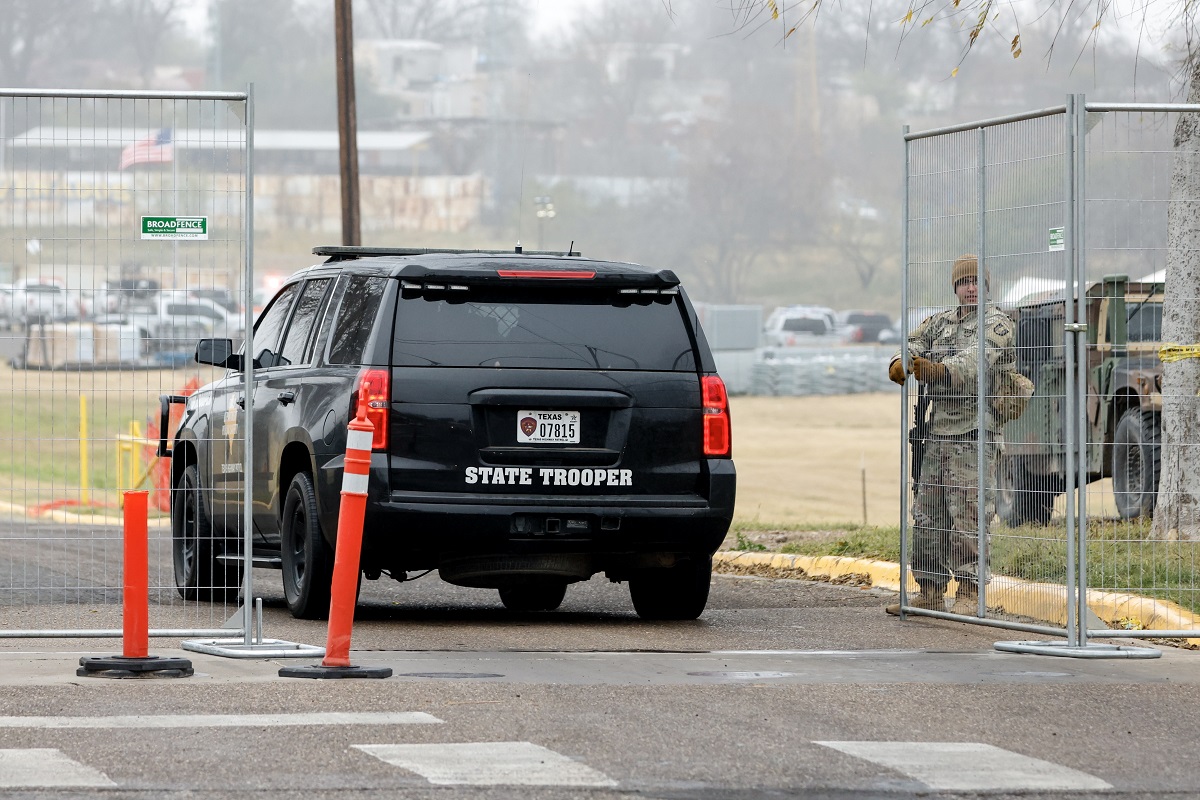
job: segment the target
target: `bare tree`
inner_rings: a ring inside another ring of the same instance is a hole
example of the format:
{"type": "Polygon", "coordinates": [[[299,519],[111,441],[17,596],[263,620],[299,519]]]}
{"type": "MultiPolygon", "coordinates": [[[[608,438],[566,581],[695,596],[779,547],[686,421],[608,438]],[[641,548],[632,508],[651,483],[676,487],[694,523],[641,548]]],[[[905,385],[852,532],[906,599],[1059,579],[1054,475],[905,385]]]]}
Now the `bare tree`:
{"type": "Polygon", "coordinates": [[[483,0],[459,0],[453,3],[442,0],[363,0],[359,14],[364,20],[361,29],[368,38],[401,39],[418,39],[444,42],[464,38],[473,26],[473,16],[485,13],[489,4],[483,0]]]}
{"type": "Polygon", "coordinates": [[[116,17],[118,26],[122,29],[136,59],[141,86],[149,86],[155,68],[158,64],[161,47],[179,22],[178,17],[181,6],[180,0],[111,0],[113,13],[116,17]]]}
{"type": "Polygon", "coordinates": [[[79,19],[91,16],[95,9],[95,2],[77,2],[73,0],[7,0],[0,16],[0,82],[9,86],[21,87],[35,85],[37,68],[54,53],[70,52],[70,43],[77,37],[79,19]]]}
{"type": "MultiPolygon", "coordinates": [[[[1163,364],[1161,448],[1161,475],[1152,531],[1157,539],[1199,539],[1200,534],[1200,449],[1195,446],[1200,440],[1200,415],[1197,411],[1200,400],[1200,359],[1189,358],[1163,364]]],[[[1186,113],[1179,116],[1174,133],[1175,151],[1168,208],[1168,250],[1162,330],[1164,342],[1200,343],[1200,114],[1186,113]]],[[[1200,60],[1190,50],[1192,63],[1188,103],[1200,103],[1200,60]]]]}
{"type": "Polygon", "coordinates": [[[881,230],[881,221],[870,212],[878,213],[876,208],[856,208],[852,206],[844,209],[839,208],[835,218],[822,229],[824,240],[837,251],[843,262],[853,268],[862,289],[868,289],[883,267],[890,264],[893,270],[897,262],[893,237],[887,236],[881,230]]]}
{"type": "Polygon", "coordinates": [[[727,302],[744,302],[745,285],[756,267],[770,256],[790,260],[801,245],[816,239],[810,232],[821,229],[829,183],[827,164],[810,142],[798,137],[789,137],[767,144],[755,132],[783,124],[778,117],[744,103],[735,102],[721,121],[713,124],[686,151],[687,204],[680,212],[685,222],[687,251],[708,296],[727,302]]]}
{"type": "MultiPolygon", "coordinates": [[[[1140,33],[1146,31],[1152,11],[1167,17],[1179,46],[1180,76],[1187,84],[1187,102],[1200,104],[1200,45],[1197,22],[1200,5],[1190,0],[1144,0],[1122,4],[1109,0],[1058,3],[1047,10],[1023,12],[1016,6],[1004,5],[1003,13],[997,0],[909,0],[901,17],[905,37],[929,25],[950,23],[961,29],[961,63],[986,36],[999,36],[1015,59],[1025,51],[1022,26],[1034,21],[1022,16],[1031,13],[1048,16],[1054,30],[1045,57],[1054,58],[1056,48],[1073,33],[1075,42],[1086,28],[1081,47],[1069,56],[1075,59],[1100,46],[1099,36],[1113,25],[1120,14],[1133,19],[1140,33]]],[[[1168,205],[1166,286],[1162,330],[1163,342],[1200,343],[1200,113],[1180,113],[1174,131],[1174,158],[1168,205]]],[[[1195,446],[1200,440],[1200,359],[1186,358],[1163,366],[1161,445],[1162,469],[1152,530],[1157,539],[1200,539],[1200,449],[1195,446]]],[[[822,12],[837,13],[837,0],[831,6],[818,0],[800,8],[792,7],[794,24],[784,21],[787,11],[785,0],[733,0],[731,9],[739,30],[769,27],[788,39],[802,23],[815,20],[822,12]]]]}

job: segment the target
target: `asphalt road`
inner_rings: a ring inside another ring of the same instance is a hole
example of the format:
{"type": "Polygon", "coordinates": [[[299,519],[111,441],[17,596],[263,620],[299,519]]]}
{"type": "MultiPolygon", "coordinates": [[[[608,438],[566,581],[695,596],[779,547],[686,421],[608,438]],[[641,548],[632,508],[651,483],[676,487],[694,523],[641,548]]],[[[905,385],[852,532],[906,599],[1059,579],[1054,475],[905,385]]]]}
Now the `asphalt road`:
{"type": "MultiPolygon", "coordinates": [[[[187,678],[130,681],[75,676],[79,656],[120,653],[117,640],[0,639],[0,745],[0,791],[7,797],[514,797],[774,798],[779,797],[1193,797],[1200,783],[1193,712],[1200,664],[1191,652],[1169,649],[1157,660],[1084,660],[998,653],[991,645],[1017,634],[941,621],[892,619],[883,614],[884,594],[825,584],[717,576],[707,612],[695,623],[646,623],[635,616],[625,587],[599,579],[571,587],[561,611],[524,615],[503,610],[494,591],[452,588],[431,575],[412,583],[365,582],[354,631],[352,663],[393,669],[387,680],[309,680],[278,677],[279,666],[314,662],[290,659],[231,659],[180,650],[178,640],[153,639],[151,654],[191,658],[197,674],[187,678]]],[[[267,638],[324,645],[325,624],[292,620],[282,605],[277,573],[256,570],[267,638]]],[[[151,607],[151,626],[168,628],[195,611],[164,602],[151,607]]],[[[61,607],[48,603],[0,613],[51,617],[61,607]]]]}

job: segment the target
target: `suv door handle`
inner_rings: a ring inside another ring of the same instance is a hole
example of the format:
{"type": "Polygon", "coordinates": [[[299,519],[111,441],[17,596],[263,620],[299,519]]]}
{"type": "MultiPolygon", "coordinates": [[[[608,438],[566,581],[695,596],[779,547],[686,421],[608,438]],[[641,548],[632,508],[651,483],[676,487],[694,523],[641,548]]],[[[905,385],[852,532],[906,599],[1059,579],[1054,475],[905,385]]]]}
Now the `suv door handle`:
{"type": "Polygon", "coordinates": [[[245,407],[245,395],[241,394],[236,397],[235,401],[238,406],[244,409],[245,407]]]}
{"type": "Polygon", "coordinates": [[[277,395],[277,398],[281,404],[286,405],[295,401],[296,397],[296,392],[289,390],[281,392],[277,395]]]}

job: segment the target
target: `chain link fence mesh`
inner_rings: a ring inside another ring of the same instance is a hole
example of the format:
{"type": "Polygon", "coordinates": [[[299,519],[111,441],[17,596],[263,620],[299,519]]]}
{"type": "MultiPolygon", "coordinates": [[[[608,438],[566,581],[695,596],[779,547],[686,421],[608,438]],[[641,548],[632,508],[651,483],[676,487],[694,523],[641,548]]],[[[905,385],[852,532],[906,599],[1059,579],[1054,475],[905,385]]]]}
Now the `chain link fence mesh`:
{"type": "MultiPolygon", "coordinates": [[[[1196,624],[1196,516],[1189,513],[1198,416],[1196,342],[1164,342],[1164,319],[1176,319],[1174,330],[1194,338],[1200,299],[1188,285],[1173,286],[1167,268],[1194,279],[1197,244],[1186,236],[1200,208],[1195,151],[1180,148],[1177,127],[1188,107],[1087,104],[1077,95],[1061,108],[907,136],[905,313],[911,353],[949,364],[949,377],[910,385],[906,395],[912,448],[943,454],[941,464],[924,457],[913,501],[913,521],[903,520],[907,558],[917,578],[970,573],[971,536],[979,553],[980,598],[950,607],[953,617],[1024,629],[1062,633],[1086,643],[1086,636],[1190,635],[1196,624]],[[1031,382],[1035,391],[1018,419],[997,422],[995,461],[979,456],[972,433],[959,438],[936,421],[938,403],[976,411],[975,431],[989,427],[988,413],[1009,393],[996,381],[1003,347],[1012,347],[1011,368],[1031,382]],[[982,253],[986,282],[975,307],[949,284],[953,262],[965,253],[982,253]],[[991,309],[989,343],[976,363],[994,373],[972,385],[959,378],[964,354],[974,340],[973,318],[984,305],[991,309]],[[917,384],[932,394],[935,414],[931,432],[916,421],[917,384]],[[966,456],[961,463],[945,460],[946,450],[966,456]],[[955,499],[974,508],[954,513],[955,499]]],[[[934,613],[916,595],[914,611],[934,613]]]]}
{"type": "MultiPolygon", "coordinates": [[[[0,632],[116,629],[121,623],[123,490],[150,491],[149,578],[152,628],[214,629],[236,609],[237,586],[205,587],[185,602],[176,588],[170,513],[172,480],[169,460],[158,456],[161,394],[185,395],[218,374],[191,361],[197,339],[206,336],[240,338],[244,331],[247,200],[246,97],[155,97],[21,92],[0,93],[0,382],[0,598],[0,632]]],[[[191,548],[206,546],[226,517],[193,520],[191,548]]],[[[174,405],[166,434],[173,432],[182,409],[174,405]]]]}
{"type": "Polygon", "coordinates": [[[1062,306],[1067,262],[1060,238],[1067,212],[1067,147],[1064,115],[1056,113],[913,138],[908,141],[906,309],[910,361],[919,356],[945,368],[933,379],[909,381],[911,522],[905,519],[908,559],[923,590],[912,603],[943,589],[954,595],[941,608],[926,608],[1013,626],[1032,625],[1065,631],[1068,606],[1068,541],[1063,516],[1055,513],[1044,473],[1046,464],[1063,462],[1067,441],[1063,427],[1050,421],[1066,403],[1064,340],[1026,335],[1037,326],[1019,312],[1042,300],[1062,306]],[[1037,384],[1037,394],[1018,421],[1006,424],[998,414],[1003,398],[1000,384],[1005,371],[1017,371],[1037,384]],[[973,275],[981,256],[983,276],[971,291],[969,279],[955,284],[954,276],[973,275]]]}
{"type": "Polygon", "coordinates": [[[1168,283],[1167,268],[1171,260],[1183,266],[1195,259],[1194,244],[1181,243],[1173,253],[1168,235],[1170,210],[1193,222],[1200,209],[1195,180],[1172,182],[1176,171],[1200,170],[1195,153],[1175,147],[1176,128],[1183,115],[1169,108],[1134,110],[1089,110],[1086,119],[1086,268],[1091,287],[1089,300],[1087,452],[1091,482],[1087,487],[1088,537],[1086,580],[1111,627],[1178,629],[1197,619],[1197,517],[1189,511],[1190,454],[1196,451],[1197,382],[1200,378],[1194,357],[1165,367],[1158,353],[1164,342],[1164,307],[1193,316],[1199,306],[1192,286],[1168,283]],[[1164,436],[1164,410],[1178,421],[1174,436],[1164,436]],[[1156,601],[1144,613],[1130,597],[1156,601]]]}

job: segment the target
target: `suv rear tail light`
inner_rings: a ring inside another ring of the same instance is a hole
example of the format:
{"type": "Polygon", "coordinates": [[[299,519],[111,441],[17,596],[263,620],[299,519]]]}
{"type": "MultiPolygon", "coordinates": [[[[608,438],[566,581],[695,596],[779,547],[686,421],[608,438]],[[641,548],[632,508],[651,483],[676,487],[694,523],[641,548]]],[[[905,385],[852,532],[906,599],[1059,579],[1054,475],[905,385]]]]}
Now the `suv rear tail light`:
{"type": "MultiPolygon", "coordinates": [[[[390,370],[368,368],[359,373],[358,396],[360,400],[365,399],[367,410],[367,417],[374,427],[372,442],[372,450],[386,450],[388,442],[388,430],[390,399],[390,370]]],[[[357,408],[351,408],[351,418],[357,413],[357,408]]]]}
{"type": "Polygon", "coordinates": [[[729,456],[731,449],[731,429],[726,388],[721,378],[715,375],[702,376],[703,429],[704,435],[704,455],[709,456],[729,456]]]}

